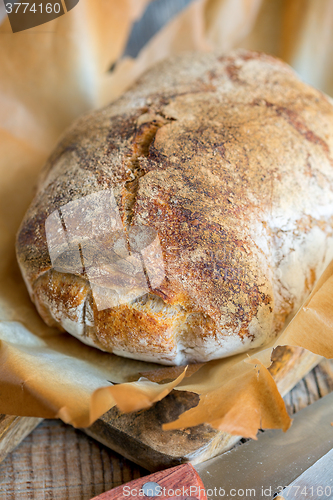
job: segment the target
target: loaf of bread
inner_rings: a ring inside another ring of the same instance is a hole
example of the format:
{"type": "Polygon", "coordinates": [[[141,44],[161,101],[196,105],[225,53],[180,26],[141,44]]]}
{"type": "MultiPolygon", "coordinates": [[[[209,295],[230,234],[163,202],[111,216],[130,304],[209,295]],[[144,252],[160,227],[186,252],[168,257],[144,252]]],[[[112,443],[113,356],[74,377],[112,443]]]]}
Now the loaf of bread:
{"type": "Polygon", "coordinates": [[[275,336],[300,305],[333,255],[333,106],[329,98],[301,81],[287,65],[269,56],[242,50],[227,55],[189,54],[164,61],[143,76],[136,86],[111,105],[80,118],[65,134],[42,171],[36,195],[23,221],[17,237],[18,262],[32,299],[45,322],[65,330],[89,345],[123,356],[166,364],[201,362],[242,352],[265,344],[275,336]]]}

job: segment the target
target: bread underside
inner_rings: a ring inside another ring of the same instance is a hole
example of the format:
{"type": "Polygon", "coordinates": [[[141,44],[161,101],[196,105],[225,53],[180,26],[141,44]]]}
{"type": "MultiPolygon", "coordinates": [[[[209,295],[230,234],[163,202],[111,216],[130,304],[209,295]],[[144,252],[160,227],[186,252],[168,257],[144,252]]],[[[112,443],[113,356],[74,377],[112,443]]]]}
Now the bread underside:
{"type": "Polygon", "coordinates": [[[146,74],[134,87],[113,104],[80,118],[65,134],[42,171],[36,195],[23,221],[17,237],[17,254],[20,267],[32,299],[46,323],[64,329],[86,343],[123,356],[166,364],[180,364],[205,361],[245,351],[269,342],[296,311],[333,255],[332,223],[333,219],[333,106],[328,97],[302,82],[286,64],[269,56],[242,50],[226,55],[190,54],[164,61],[146,74]]]}

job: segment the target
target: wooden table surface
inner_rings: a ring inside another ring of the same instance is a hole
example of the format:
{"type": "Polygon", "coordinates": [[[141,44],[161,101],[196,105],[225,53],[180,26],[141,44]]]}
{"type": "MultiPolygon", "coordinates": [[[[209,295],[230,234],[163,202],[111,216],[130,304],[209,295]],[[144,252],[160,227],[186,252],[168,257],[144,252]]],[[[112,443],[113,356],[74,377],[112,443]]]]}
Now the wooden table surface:
{"type": "MultiPolygon", "coordinates": [[[[146,471],[103,446],[79,431],[56,420],[43,421],[0,465],[0,500],[48,500],[52,499],[63,500],[87,500],[96,495],[147,473],[146,471]]],[[[329,392],[333,391],[333,361],[324,360],[305,377],[285,398],[286,404],[289,412],[293,413],[308,405],[329,392]]]]}

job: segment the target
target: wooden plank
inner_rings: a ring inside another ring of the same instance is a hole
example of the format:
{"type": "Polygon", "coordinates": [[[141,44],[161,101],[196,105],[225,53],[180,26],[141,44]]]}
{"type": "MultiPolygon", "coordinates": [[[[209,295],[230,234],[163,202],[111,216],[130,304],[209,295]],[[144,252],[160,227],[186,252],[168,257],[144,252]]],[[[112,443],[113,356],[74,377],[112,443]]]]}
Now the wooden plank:
{"type": "MultiPolygon", "coordinates": [[[[0,465],[0,500],[47,500],[51,499],[62,500],[87,500],[94,496],[149,472],[137,466],[80,432],[58,421],[45,421],[26,438],[0,465]]],[[[301,407],[333,390],[333,361],[323,360],[314,370],[285,397],[286,403],[291,412],[301,409],[301,407]]]]}
{"type": "Polygon", "coordinates": [[[7,454],[11,452],[31,431],[33,431],[42,420],[38,418],[21,417],[4,415],[0,415],[0,462],[5,458],[7,454]]]}
{"type": "Polygon", "coordinates": [[[44,420],[0,465],[0,500],[69,500],[88,500],[94,496],[123,483],[140,477],[147,472],[91,439],[81,432],[57,420],[44,420]]]}
{"type": "Polygon", "coordinates": [[[294,389],[287,394],[284,399],[289,413],[295,413],[320,398],[333,391],[333,360],[323,359],[317,367],[313,370],[302,380],[296,385],[294,389]]]}

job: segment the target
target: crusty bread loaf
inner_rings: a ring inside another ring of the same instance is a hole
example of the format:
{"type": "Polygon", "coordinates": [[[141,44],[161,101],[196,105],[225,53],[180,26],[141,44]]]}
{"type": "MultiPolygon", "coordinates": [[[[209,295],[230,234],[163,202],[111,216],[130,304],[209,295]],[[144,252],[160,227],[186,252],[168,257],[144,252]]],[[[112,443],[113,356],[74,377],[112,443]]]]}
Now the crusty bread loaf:
{"type": "Polygon", "coordinates": [[[333,106],[328,97],[300,81],[287,65],[269,56],[245,51],[238,51],[226,56],[207,54],[190,54],[163,62],[147,73],[134,88],[113,104],[79,119],[66,133],[42,172],[37,193],[22,223],[17,240],[18,260],[31,297],[46,323],[63,328],[86,343],[120,355],[167,364],[179,364],[219,358],[260,346],[272,338],[301,304],[333,254],[333,106]]]}

